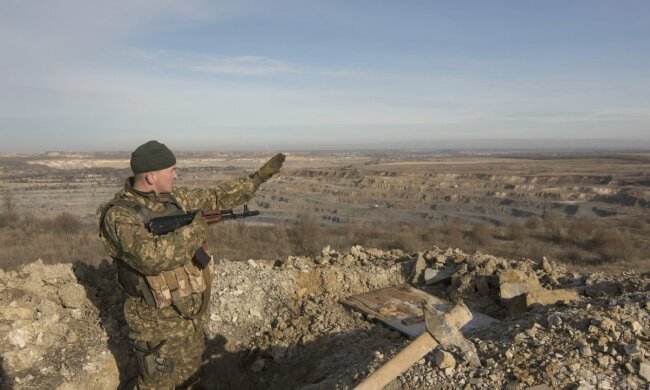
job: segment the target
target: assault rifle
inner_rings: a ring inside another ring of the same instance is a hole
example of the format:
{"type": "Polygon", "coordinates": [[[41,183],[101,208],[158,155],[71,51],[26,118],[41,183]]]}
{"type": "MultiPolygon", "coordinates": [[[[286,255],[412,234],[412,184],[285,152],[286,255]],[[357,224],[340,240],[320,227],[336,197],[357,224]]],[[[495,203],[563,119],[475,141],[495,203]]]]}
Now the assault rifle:
{"type": "MultiPolygon", "coordinates": [[[[189,225],[199,212],[201,212],[203,217],[208,224],[220,222],[226,220],[239,219],[259,215],[259,211],[250,211],[247,205],[244,205],[243,213],[235,213],[232,209],[216,211],[192,211],[185,214],[168,216],[152,218],[146,225],[147,229],[154,235],[162,235],[173,231],[183,226],[189,225]]],[[[195,251],[193,259],[201,268],[205,268],[211,260],[211,256],[207,253],[207,244],[205,243],[195,251]]]]}
{"type": "Polygon", "coordinates": [[[146,225],[148,230],[155,235],[162,235],[173,231],[183,226],[189,225],[195,217],[197,213],[201,212],[203,217],[208,224],[221,222],[226,220],[239,219],[259,215],[259,211],[250,211],[247,205],[244,205],[243,213],[235,213],[232,209],[216,211],[193,211],[185,214],[168,216],[152,218],[146,225]]]}

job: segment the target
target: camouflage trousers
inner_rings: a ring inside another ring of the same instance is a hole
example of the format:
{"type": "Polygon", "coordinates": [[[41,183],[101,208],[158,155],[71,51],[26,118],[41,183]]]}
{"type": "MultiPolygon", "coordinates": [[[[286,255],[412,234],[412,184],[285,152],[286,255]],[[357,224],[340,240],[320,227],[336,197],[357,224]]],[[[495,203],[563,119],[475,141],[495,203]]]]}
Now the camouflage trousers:
{"type": "Polygon", "coordinates": [[[186,386],[198,382],[198,372],[202,363],[202,357],[205,347],[205,341],[203,332],[200,328],[187,334],[172,336],[163,340],[155,340],[148,342],[132,341],[140,372],[138,379],[137,389],[173,389],[180,385],[186,386]]]}
{"type": "Polygon", "coordinates": [[[130,297],[125,301],[124,312],[125,318],[130,330],[129,336],[137,358],[140,374],[138,378],[138,389],[173,389],[181,385],[185,386],[194,382],[198,377],[198,371],[202,364],[202,356],[205,349],[205,337],[203,331],[203,326],[207,313],[207,307],[202,311],[204,298],[202,294],[193,294],[179,300],[172,306],[163,307],[159,309],[148,305],[138,298],[130,297]]]}

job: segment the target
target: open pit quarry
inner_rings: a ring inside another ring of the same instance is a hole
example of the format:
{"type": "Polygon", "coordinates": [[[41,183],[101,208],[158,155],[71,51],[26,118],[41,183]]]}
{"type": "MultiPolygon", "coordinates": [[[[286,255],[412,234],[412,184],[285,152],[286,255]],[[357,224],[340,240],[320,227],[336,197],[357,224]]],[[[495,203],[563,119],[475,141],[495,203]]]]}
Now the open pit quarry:
{"type": "MultiPolygon", "coordinates": [[[[435,247],[422,252],[385,251],[354,246],[342,254],[327,247],[316,257],[290,257],[275,260],[253,259],[238,262],[220,261],[213,286],[211,311],[205,331],[208,337],[202,381],[207,388],[240,389],[351,389],[408,345],[411,340],[368,315],[341,304],[343,298],[385,287],[409,285],[451,302],[463,301],[469,308],[499,320],[490,326],[464,334],[476,350],[481,365],[472,365],[456,348],[435,348],[387,385],[386,389],[550,389],[647,389],[650,382],[650,275],[630,273],[611,275],[569,273],[563,266],[549,261],[516,260],[435,247]]],[[[122,299],[111,263],[103,262],[97,268],[83,263],[46,265],[40,259],[15,271],[0,271],[0,338],[1,388],[8,389],[116,389],[135,373],[135,362],[125,342],[128,332],[122,314],[122,299]]]]}
{"type": "MultiPolygon", "coordinates": [[[[567,217],[600,218],[625,218],[647,213],[650,208],[650,158],[646,155],[586,155],[573,157],[551,155],[446,155],[439,153],[376,152],[304,153],[289,153],[280,175],[260,189],[251,205],[265,212],[257,220],[270,223],[292,220],[300,213],[310,213],[323,223],[333,225],[361,220],[380,223],[388,220],[404,223],[436,223],[454,218],[497,225],[554,212],[567,217]]],[[[55,214],[74,205],[74,213],[94,222],[97,204],[111,197],[123,184],[128,172],[128,154],[118,155],[87,154],[79,156],[43,155],[12,157],[0,156],[1,185],[11,189],[17,194],[16,204],[19,209],[38,214],[55,214]]],[[[190,187],[212,185],[221,181],[250,173],[266,161],[269,155],[261,153],[214,153],[179,153],[179,184],[190,187]]]]}

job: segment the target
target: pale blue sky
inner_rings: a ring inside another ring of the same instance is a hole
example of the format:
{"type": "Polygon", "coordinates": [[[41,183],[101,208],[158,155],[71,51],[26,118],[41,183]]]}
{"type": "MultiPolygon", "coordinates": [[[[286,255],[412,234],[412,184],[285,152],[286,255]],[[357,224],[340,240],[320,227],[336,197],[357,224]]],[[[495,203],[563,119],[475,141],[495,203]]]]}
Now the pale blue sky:
{"type": "Polygon", "coordinates": [[[174,149],[199,150],[418,146],[434,147],[439,140],[516,139],[617,139],[650,144],[650,2],[646,1],[258,1],[93,1],[52,1],[0,0],[0,151],[87,150],[129,150],[150,139],[158,139],[174,149]]]}

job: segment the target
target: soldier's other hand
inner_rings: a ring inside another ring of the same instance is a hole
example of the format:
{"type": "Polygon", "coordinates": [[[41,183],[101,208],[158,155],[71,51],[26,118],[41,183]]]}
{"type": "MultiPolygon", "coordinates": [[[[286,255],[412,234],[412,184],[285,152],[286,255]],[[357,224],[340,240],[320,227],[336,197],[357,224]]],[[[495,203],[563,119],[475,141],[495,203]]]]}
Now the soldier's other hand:
{"type": "Polygon", "coordinates": [[[286,157],[283,153],[278,153],[265,163],[257,172],[262,180],[266,181],[279,171],[286,157]]]}
{"type": "Polygon", "coordinates": [[[201,212],[197,212],[194,218],[189,226],[192,230],[194,234],[198,235],[203,241],[206,241],[208,237],[208,225],[201,212]]]}

